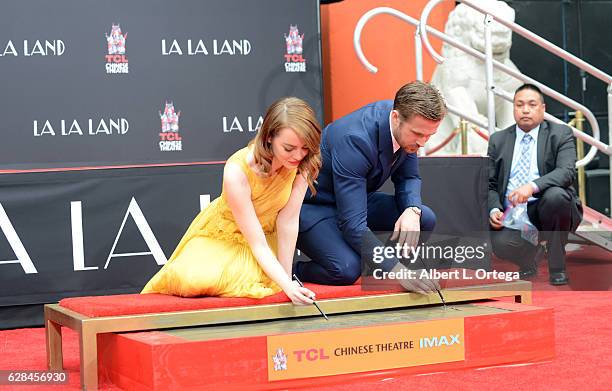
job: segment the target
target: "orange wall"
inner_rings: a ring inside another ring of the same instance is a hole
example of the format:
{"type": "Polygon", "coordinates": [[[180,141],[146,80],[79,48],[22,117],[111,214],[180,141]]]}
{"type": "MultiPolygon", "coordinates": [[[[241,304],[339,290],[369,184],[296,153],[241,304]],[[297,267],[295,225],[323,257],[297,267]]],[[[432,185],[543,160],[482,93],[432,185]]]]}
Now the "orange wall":
{"type": "MultiPolygon", "coordinates": [[[[378,73],[374,74],[368,72],[358,59],[353,47],[353,34],[358,20],[363,14],[371,9],[382,6],[392,7],[418,20],[427,0],[345,0],[321,6],[321,16],[325,117],[326,124],[368,103],[383,99],[392,99],[399,86],[416,79],[414,52],[414,27],[406,22],[386,14],[376,16],[368,22],[362,31],[361,38],[362,49],[367,59],[378,68],[378,73]]],[[[442,31],[448,15],[454,7],[454,2],[447,0],[434,9],[429,18],[429,25],[442,31]]],[[[429,80],[436,65],[424,47],[424,79],[429,80]]],[[[441,47],[441,42],[435,39],[430,40],[438,52],[441,47]]]]}

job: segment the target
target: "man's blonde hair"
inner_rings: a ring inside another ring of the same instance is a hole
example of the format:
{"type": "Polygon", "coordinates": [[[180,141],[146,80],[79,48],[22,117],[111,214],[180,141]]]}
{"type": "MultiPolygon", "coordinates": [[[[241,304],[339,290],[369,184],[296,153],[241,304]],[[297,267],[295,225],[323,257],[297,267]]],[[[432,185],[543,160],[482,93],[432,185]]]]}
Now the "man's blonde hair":
{"type": "Polygon", "coordinates": [[[431,85],[420,81],[414,81],[401,87],[397,92],[394,101],[393,109],[399,112],[402,121],[409,120],[416,115],[420,115],[426,119],[433,121],[441,121],[446,114],[447,108],[443,98],[439,91],[431,85]]]}

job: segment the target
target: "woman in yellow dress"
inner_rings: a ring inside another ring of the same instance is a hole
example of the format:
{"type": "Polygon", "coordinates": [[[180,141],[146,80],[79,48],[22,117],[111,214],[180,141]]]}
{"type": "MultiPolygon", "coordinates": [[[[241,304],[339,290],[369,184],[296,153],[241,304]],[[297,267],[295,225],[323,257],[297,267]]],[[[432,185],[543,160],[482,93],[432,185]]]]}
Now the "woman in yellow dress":
{"type": "Polygon", "coordinates": [[[222,194],[198,214],[166,264],[145,286],[142,293],[160,293],[185,297],[208,296],[261,298],[282,291],[296,304],[311,304],[315,298],[314,293],[292,281],[292,265],[298,231],[299,213],[307,188],[314,192],[313,183],[317,176],[321,165],[319,146],[321,130],[311,107],[301,99],[290,97],[277,100],[268,109],[259,132],[249,145],[233,154],[227,161],[224,169],[222,194]]]}

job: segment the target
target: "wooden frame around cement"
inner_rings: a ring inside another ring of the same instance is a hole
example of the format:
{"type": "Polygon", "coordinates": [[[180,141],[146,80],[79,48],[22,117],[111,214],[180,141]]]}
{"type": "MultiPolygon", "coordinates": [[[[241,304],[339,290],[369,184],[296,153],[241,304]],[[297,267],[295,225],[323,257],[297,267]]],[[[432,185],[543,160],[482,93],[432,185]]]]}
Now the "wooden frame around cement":
{"type": "MultiPolygon", "coordinates": [[[[294,306],[291,302],[261,305],[195,310],[106,317],[89,317],[62,307],[58,304],[47,304],[44,309],[45,321],[47,362],[49,370],[63,370],[62,337],[61,327],[67,327],[77,332],[79,336],[80,354],[80,373],[82,390],[98,390],[97,357],[97,335],[104,333],[153,330],[241,322],[320,316],[315,306],[294,306]]],[[[318,300],[318,304],[328,314],[334,314],[419,306],[442,303],[436,292],[424,295],[406,292],[387,294],[318,300]]],[[[514,297],[516,303],[531,304],[531,281],[514,281],[495,284],[446,289],[442,291],[446,302],[453,303],[504,297],[514,297]]]]}

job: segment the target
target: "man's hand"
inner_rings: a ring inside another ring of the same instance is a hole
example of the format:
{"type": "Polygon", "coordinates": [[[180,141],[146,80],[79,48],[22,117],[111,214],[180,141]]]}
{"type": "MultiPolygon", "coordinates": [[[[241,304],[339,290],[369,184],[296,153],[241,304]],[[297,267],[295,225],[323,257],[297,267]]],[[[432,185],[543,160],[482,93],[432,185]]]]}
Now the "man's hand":
{"type": "Polygon", "coordinates": [[[490,217],[489,222],[490,224],[493,229],[498,230],[502,228],[503,226],[502,221],[503,217],[503,213],[501,211],[497,210],[491,213],[490,212],[490,217]]]}
{"type": "Polygon", "coordinates": [[[395,224],[393,234],[390,239],[392,240],[396,240],[401,247],[407,246],[407,248],[415,248],[418,242],[420,234],[420,215],[410,208],[407,208],[398,219],[395,224]]]}
{"type": "Polygon", "coordinates": [[[523,185],[515,190],[508,194],[508,199],[510,203],[514,206],[518,204],[526,203],[533,194],[534,190],[531,184],[527,183],[528,184],[523,185]]]}
{"type": "MultiPolygon", "coordinates": [[[[427,294],[430,292],[434,292],[440,289],[439,283],[437,279],[432,280],[427,278],[420,278],[423,269],[418,269],[416,270],[412,270],[412,275],[416,277],[412,278],[408,278],[400,280],[400,284],[401,284],[403,288],[410,292],[413,292],[421,294],[427,294]]],[[[392,272],[401,273],[401,269],[406,269],[406,267],[399,262],[392,270],[392,272]]],[[[404,274],[411,275],[406,273],[404,274]]]]}

